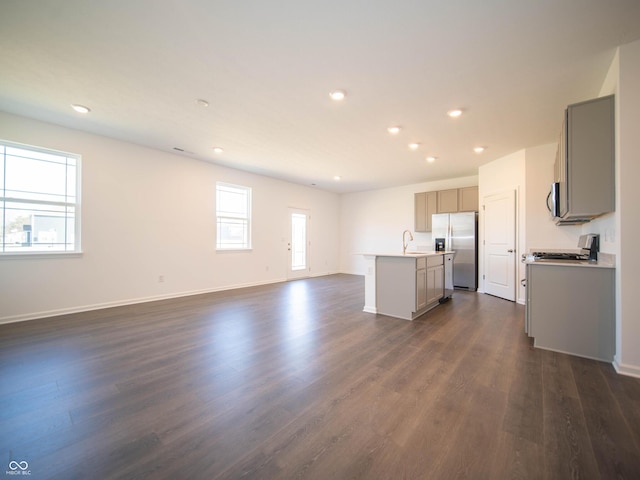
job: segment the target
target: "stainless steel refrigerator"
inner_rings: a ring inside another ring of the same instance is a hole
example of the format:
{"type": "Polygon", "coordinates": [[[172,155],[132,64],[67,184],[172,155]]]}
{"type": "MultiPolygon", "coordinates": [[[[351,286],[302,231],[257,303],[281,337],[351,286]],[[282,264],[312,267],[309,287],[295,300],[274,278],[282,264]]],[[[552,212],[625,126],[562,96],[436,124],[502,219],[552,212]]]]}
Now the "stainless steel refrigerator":
{"type": "Polygon", "coordinates": [[[432,238],[435,245],[437,239],[444,239],[446,251],[454,251],[453,280],[454,288],[476,291],[477,285],[477,212],[463,212],[462,213],[436,214],[432,215],[432,238]]]}

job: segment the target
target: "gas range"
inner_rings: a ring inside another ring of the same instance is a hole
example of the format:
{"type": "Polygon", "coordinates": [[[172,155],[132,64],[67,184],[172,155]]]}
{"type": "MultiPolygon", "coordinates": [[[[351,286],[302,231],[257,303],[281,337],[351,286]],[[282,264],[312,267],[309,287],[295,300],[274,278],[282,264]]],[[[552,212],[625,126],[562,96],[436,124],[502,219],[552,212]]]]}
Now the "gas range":
{"type": "Polygon", "coordinates": [[[599,249],[599,234],[587,234],[580,236],[578,244],[580,251],[576,252],[540,251],[535,251],[522,255],[522,261],[589,261],[593,262],[597,261],[597,256],[599,249]]]}
{"type": "Polygon", "coordinates": [[[589,260],[589,254],[578,253],[558,252],[531,252],[529,255],[537,260],[589,260]]]}

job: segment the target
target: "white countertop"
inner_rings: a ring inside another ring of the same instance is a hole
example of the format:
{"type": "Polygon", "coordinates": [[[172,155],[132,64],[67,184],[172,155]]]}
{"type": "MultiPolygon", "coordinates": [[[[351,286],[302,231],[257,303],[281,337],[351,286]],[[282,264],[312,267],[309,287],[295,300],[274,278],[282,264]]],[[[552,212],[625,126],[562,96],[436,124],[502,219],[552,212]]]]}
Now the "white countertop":
{"type": "Polygon", "coordinates": [[[368,256],[391,257],[401,257],[414,258],[432,256],[450,254],[454,254],[456,251],[450,251],[407,251],[404,255],[402,252],[384,253],[362,253],[362,255],[368,256]]]}

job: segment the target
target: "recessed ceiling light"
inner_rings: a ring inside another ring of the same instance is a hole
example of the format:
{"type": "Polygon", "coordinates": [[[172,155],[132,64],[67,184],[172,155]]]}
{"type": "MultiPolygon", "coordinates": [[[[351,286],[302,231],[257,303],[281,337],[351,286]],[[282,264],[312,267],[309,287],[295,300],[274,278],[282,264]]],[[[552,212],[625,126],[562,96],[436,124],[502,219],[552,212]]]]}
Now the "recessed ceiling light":
{"type": "Polygon", "coordinates": [[[76,104],[71,104],[72,107],[76,112],[85,114],[90,112],[91,110],[90,108],[82,105],[76,104]]]}
{"type": "Polygon", "coordinates": [[[411,143],[408,145],[409,149],[416,151],[414,150],[416,150],[420,147],[420,143],[411,143]]]}
{"type": "Polygon", "coordinates": [[[335,181],[340,181],[341,179],[341,177],[337,175],[333,177],[335,181]]]}
{"type": "Polygon", "coordinates": [[[196,104],[202,107],[207,107],[209,106],[209,102],[203,99],[198,99],[197,101],[196,99],[196,104]]]}
{"type": "Polygon", "coordinates": [[[213,149],[214,153],[219,154],[221,154],[225,151],[221,148],[219,147],[214,147],[213,149]]]}
{"type": "Polygon", "coordinates": [[[390,134],[395,135],[399,133],[401,129],[401,127],[399,126],[391,126],[393,127],[388,127],[388,129],[387,129],[390,134]]]}
{"type": "Polygon", "coordinates": [[[479,154],[483,152],[487,148],[483,146],[479,146],[474,148],[474,152],[479,154]]]}
{"type": "Polygon", "coordinates": [[[330,98],[335,101],[339,101],[343,100],[346,96],[346,94],[344,90],[335,90],[329,93],[330,97],[330,98]]]}
{"type": "Polygon", "coordinates": [[[434,156],[429,156],[426,158],[427,162],[431,163],[436,162],[434,161],[438,158],[434,156]]]}
{"type": "Polygon", "coordinates": [[[461,116],[463,112],[462,109],[454,109],[447,112],[447,115],[453,118],[455,118],[461,116]]]}

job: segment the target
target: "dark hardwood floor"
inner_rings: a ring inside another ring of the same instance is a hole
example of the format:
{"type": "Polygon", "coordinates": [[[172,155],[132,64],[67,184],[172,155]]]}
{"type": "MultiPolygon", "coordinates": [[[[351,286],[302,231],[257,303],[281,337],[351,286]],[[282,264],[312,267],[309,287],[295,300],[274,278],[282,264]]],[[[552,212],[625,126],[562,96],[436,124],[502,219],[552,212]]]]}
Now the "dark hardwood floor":
{"type": "Polygon", "coordinates": [[[452,300],[412,322],[363,313],[364,279],[358,276],[336,275],[286,283],[115,308],[0,326],[0,473],[20,471],[27,461],[30,478],[83,479],[353,479],[503,479],[640,478],[640,380],[617,375],[611,365],[532,348],[523,331],[524,307],[483,294],[456,292],[452,300]]]}

